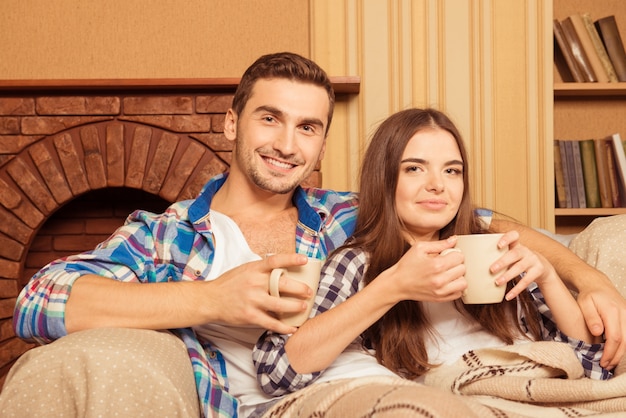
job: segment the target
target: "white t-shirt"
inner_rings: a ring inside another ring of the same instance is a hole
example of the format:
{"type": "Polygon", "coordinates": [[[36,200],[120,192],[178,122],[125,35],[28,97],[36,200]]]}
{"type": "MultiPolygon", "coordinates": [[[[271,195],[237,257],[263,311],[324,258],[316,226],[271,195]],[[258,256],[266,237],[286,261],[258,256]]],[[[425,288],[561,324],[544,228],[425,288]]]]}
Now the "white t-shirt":
{"type": "MultiPolygon", "coordinates": [[[[470,350],[492,347],[498,347],[507,345],[504,341],[483,329],[481,325],[472,318],[459,313],[452,302],[421,302],[425,313],[435,332],[426,338],[426,347],[430,364],[452,364],[470,350]]],[[[521,335],[515,342],[527,341],[521,335]]],[[[423,376],[416,380],[423,382],[423,376]]]]}
{"type": "MultiPolygon", "coordinates": [[[[194,327],[197,334],[210,341],[224,356],[229,384],[229,392],[240,401],[239,414],[246,417],[260,404],[276,399],[265,394],[257,384],[256,373],[252,360],[252,349],[265,330],[254,326],[245,326],[221,325],[212,323],[194,327]]],[[[252,252],[237,224],[224,214],[211,210],[211,224],[215,239],[215,253],[210,275],[205,280],[214,280],[225,272],[244,263],[262,259],[259,255],[252,252]]],[[[390,371],[378,364],[375,358],[356,346],[351,346],[341,354],[316,382],[320,382],[342,378],[377,375],[394,375],[390,371]]]]}

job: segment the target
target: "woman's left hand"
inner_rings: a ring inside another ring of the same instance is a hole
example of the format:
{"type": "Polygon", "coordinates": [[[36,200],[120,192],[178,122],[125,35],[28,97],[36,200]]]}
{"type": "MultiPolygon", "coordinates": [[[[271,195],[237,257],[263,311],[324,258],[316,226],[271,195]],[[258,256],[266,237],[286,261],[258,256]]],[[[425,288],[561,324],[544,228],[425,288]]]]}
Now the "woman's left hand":
{"type": "Polygon", "coordinates": [[[496,280],[497,285],[504,285],[508,282],[515,279],[519,279],[516,284],[505,296],[506,300],[510,300],[514,298],[527,288],[528,285],[534,281],[540,282],[555,274],[554,270],[544,257],[541,257],[527,247],[521,244],[519,240],[519,234],[515,229],[504,234],[498,245],[500,248],[509,246],[509,250],[501,257],[496,262],[491,265],[490,269],[493,274],[502,273],[496,280]]]}

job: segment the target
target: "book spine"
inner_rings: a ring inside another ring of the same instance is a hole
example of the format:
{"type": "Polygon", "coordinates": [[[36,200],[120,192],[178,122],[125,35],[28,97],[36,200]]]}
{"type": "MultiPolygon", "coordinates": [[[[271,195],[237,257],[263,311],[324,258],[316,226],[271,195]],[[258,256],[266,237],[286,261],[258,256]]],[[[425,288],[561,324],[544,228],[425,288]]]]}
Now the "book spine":
{"type": "Polygon", "coordinates": [[[610,81],[607,73],[594,46],[581,15],[579,14],[572,14],[569,18],[579,39],[582,48],[596,77],[598,82],[606,83],[610,81]]]}
{"type": "Polygon", "coordinates": [[[584,13],[582,16],[583,21],[593,45],[594,48],[605,70],[610,82],[619,82],[613,65],[609,57],[605,47],[598,33],[593,21],[588,13],[584,13]]]}
{"type": "Polygon", "coordinates": [[[614,154],[612,141],[611,137],[608,137],[605,143],[606,150],[607,156],[606,155],[609,174],[611,193],[612,207],[621,207],[621,196],[618,178],[617,167],[614,154]]]}
{"type": "Polygon", "coordinates": [[[600,193],[602,208],[613,208],[612,202],[607,160],[605,142],[606,142],[604,138],[594,139],[598,184],[600,193]]]}
{"type": "Polygon", "coordinates": [[[571,192],[571,189],[569,184],[570,180],[569,171],[567,163],[566,149],[566,145],[564,140],[557,140],[559,147],[559,151],[562,164],[564,183],[566,198],[566,205],[565,207],[569,208],[573,208],[571,192]]]}
{"type": "Polygon", "coordinates": [[[567,197],[565,189],[565,184],[563,168],[559,144],[559,140],[554,140],[554,152],[555,186],[556,192],[557,204],[559,208],[567,208],[567,197]]]}
{"type": "Polygon", "coordinates": [[[585,188],[587,208],[601,208],[602,206],[598,182],[597,170],[595,156],[594,142],[593,139],[588,139],[579,141],[585,188]]]}
{"type": "MultiPolygon", "coordinates": [[[[585,80],[583,75],[577,64],[575,59],[565,37],[559,21],[554,18],[553,27],[554,37],[558,47],[558,51],[555,49],[556,52],[560,51],[573,81],[578,82],[584,82],[585,80]]],[[[565,81],[569,79],[568,75],[561,74],[561,76],[565,81]]],[[[558,58],[555,55],[555,60],[558,58]]]]}
{"type": "Polygon", "coordinates": [[[576,180],[576,189],[578,201],[578,207],[583,208],[587,208],[585,187],[581,156],[580,151],[579,145],[580,141],[575,140],[571,141],[573,160],[574,167],[576,180]]]}
{"type": "Polygon", "coordinates": [[[595,74],[574,27],[570,16],[561,22],[562,29],[569,46],[576,61],[583,74],[585,81],[590,82],[596,82],[597,79],[595,74]]]}
{"type": "Polygon", "coordinates": [[[613,153],[615,158],[617,173],[618,171],[618,178],[621,201],[619,207],[624,206],[626,197],[626,154],[624,150],[620,133],[616,133],[611,136],[613,148],[613,153]]]}
{"type": "Polygon", "coordinates": [[[595,22],[596,27],[615,69],[615,71],[619,81],[626,81],[626,54],[614,14],[600,19],[595,22]]]}
{"type": "Polygon", "coordinates": [[[562,140],[565,145],[566,157],[566,161],[568,176],[568,182],[571,199],[573,208],[580,208],[579,204],[577,185],[577,179],[575,165],[574,161],[572,141],[570,140],[562,140]]]}

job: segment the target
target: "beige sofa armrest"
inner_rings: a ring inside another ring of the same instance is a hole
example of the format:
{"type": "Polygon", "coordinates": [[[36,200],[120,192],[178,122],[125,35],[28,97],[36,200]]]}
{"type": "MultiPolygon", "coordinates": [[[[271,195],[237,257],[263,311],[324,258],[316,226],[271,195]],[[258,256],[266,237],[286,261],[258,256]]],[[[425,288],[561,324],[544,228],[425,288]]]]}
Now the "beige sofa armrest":
{"type": "Polygon", "coordinates": [[[573,252],[588,263],[604,273],[611,279],[622,296],[626,297],[626,215],[615,215],[606,217],[597,218],[586,228],[570,241],[569,247],[573,252]]]}

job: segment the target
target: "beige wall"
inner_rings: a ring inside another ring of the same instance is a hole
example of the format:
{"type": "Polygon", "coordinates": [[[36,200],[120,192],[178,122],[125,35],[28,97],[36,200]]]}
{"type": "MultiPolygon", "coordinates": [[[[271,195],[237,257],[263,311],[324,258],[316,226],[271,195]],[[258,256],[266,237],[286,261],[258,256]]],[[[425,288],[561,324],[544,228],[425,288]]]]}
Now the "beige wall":
{"type": "Polygon", "coordinates": [[[0,5],[0,79],[167,78],[238,77],[255,58],[264,53],[287,50],[309,56],[309,0],[253,0],[243,1],[221,0],[114,0],[98,1],[76,0],[1,0],[0,5]]]}
{"type": "Polygon", "coordinates": [[[496,209],[533,226],[554,229],[554,202],[551,146],[552,132],[552,97],[551,0],[267,0],[263,1],[191,0],[181,3],[159,0],[88,2],[81,0],[5,0],[0,3],[0,78],[141,78],[238,77],[248,64],[262,53],[288,49],[316,59],[331,75],[357,75],[362,78],[360,95],[344,97],[338,104],[323,165],[324,186],[341,190],[354,189],[361,153],[377,123],[392,113],[410,106],[434,106],[449,113],[465,136],[474,175],[473,192],[478,203],[496,209]]]}
{"type": "Polygon", "coordinates": [[[361,75],[361,93],[338,111],[344,124],[333,128],[332,135],[349,141],[330,141],[323,168],[324,178],[336,181],[331,187],[353,188],[361,151],[376,124],[392,113],[411,106],[433,106],[445,111],[452,117],[463,134],[469,150],[473,175],[472,190],[477,203],[500,211],[532,226],[554,229],[554,211],[552,151],[552,0],[390,0],[384,1],[330,0],[315,1],[312,11],[312,57],[332,72],[361,75]]]}

